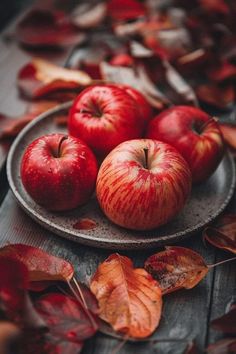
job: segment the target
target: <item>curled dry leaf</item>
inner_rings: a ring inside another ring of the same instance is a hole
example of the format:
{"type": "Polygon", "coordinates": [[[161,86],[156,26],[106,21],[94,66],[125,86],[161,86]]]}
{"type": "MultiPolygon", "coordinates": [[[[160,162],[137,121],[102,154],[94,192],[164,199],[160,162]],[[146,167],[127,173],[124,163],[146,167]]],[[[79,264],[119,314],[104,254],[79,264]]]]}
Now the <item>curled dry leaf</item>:
{"type": "Polygon", "coordinates": [[[29,46],[49,46],[64,47],[79,44],[86,39],[84,34],[78,31],[78,30],[65,16],[62,12],[52,12],[48,10],[42,9],[35,9],[27,13],[27,14],[17,25],[15,34],[18,40],[23,44],[29,46]]]}
{"type": "Polygon", "coordinates": [[[217,318],[211,322],[211,327],[226,334],[230,334],[235,335],[236,333],[236,304],[232,304],[228,312],[222,316],[218,318],[217,318]]]}
{"type": "Polygon", "coordinates": [[[132,262],[129,258],[116,254],[111,254],[98,268],[91,281],[90,288],[92,292],[98,300],[100,311],[100,318],[112,325],[114,330],[125,334],[129,337],[139,338],[143,338],[152,334],[158,325],[161,317],[162,303],[161,291],[158,283],[143,269],[134,269],[132,262]]]}
{"type": "Polygon", "coordinates": [[[18,86],[21,92],[26,96],[30,98],[38,98],[49,94],[56,91],[78,89],[86,86],[92,83],[92,80],[89,75],[82,71],[68,69],[61,67],[39,58],[34,58],[31,62],[24,66],[20,71],[18,75],[18,86]]]}
{"type": "Polygon", "coordinates": [[[7,257],[14,260],[23,262],[27,268],[29,272],[29,279],[31,282],[38,281],[63,281],[67,282],[71,280],[74,274],[74,270],[72,265],[68,262],[61,258],[53,256],[46,252],[38,248],[22,244],[11,244],[13,245],[8,245],[0,249],[0,257],[7,257]]]}
{"type": "Polygon", "coordinates": [[[234,150],[236,150],[236,125],[231,124],[223,123],[220,122],[220,129],[223,135],[225,141],[229,146],[231,148],[234,150]]]}
{"type": "Polygon", "coordinates": [[[210,105],[220,109],[224,109],[234,102],[235,97],[234,86],[230,85],[223,87],[218,86],[213,84],[204,84],[206,85],[201,85],[197,87],[196,91],[197,97],[198,95],[199,100],[210,105]]]}
{"type": "Polygon", "coordinates": [[[77,342],[78,343],[94,335],[98,328],[95,321],[95,316],[93,323],[82,305],[76,300],[68,296],[61,294],[55,293],[51,293],[42,297],[36,301],[35,305],[36,309],[45,321],[50,330],[50,333],[56,338],[60,338],[65,341],[77,342]]]}
{"type": "Polygon", "coordinates": [[[205,263],[202,257],[197,253],[190,249],[181,247],[166,247],[165,251],[157,253],[151,256],[146,260],[145,264],[145,268],[153,277],[155,279],[159,281],[162,292],[164,294],[170,293],[182,288],[190,289],[197,285],[205,276],[208,272],[208,267],[205,263]]]}
{"type": "Polygon", "coordinates": [[[23,115],[15,117],[9,117],[5,115],[1,114],[0,115],[0,139],[12,138],[16,136],[26,125],[39,115],[44,112],[54,107],[58,104],[58,102],[50,101],[41,101],[43,102],[39,102],[31,104],[23,115]]]}
{"type": "Polygon", "coordinates": [[[209,227],[204,230],[203,235],[204,239],[205,239],[214,246],[218,248],[226,250],[236,254],[236,233],[232,234],[232,232],[228,233],[228,235],[224,233],[219,231],[221,229],[218,229],[209,227]]]}

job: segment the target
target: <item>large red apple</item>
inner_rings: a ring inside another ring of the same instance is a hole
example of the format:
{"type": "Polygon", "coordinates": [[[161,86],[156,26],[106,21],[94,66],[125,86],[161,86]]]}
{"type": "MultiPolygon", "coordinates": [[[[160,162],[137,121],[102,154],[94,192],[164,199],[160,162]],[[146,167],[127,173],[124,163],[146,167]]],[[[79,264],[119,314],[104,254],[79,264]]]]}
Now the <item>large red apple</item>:
{"type": "Polygon", "coordinates": [[[97,156],[102,157],[106,156],[112,149],[120,143],[127,140],[140,137],[143,129],[143,121],[140,116],[136,101],[124,90],[114,86],[96,85],[98,86],[92,86],[86,89],[76,98],[70,111],[68,125],[69,133],[73,136],[80,138],[88,144],[93,150],[97,156]]]}
{"type": "Polygon", "coordinates": [[[216,169],[222,158],[224,150],[224,146],[222,136],[216,120],[203,111],[197,108],[188,106],[175,106],[164,111],[154,118],[149,124],[146,136],[148,138],[159,140],[170,144],[176,148],[184,157],[189,164],[193,177],[193,182],[198,183],[203,181],[209,177],[216,169]]]}
{"type": "Polygon", "coordinates": [[[191,173],[187,163],[175,148],[165,143],[149,139],[136,139],[120,143],[105,159],[100,168],[97,179],[96,191],[98,200],[101,207],[107,217],[116,224],[130,229],[139,230],[146,230],[155,228],[166,223],[178,213],[183,207],[190,192],[191,186],[191,173]]]}
{"type": "Polygon", "coordinates": [[[69,210],[85,203],[89,198],[94,190],[97,173],[97,162],[90,148],[81,141],[79,139],[61,134],[52,134],[40,137],[31,143],[27,148],[23,156],[21,167],[21,176],[24,187],[31,197],[39,204],[50,210],[54,211],[69,210]]]}
{"type": "Polygon", "coordinates": [[[144,131],[146,129],[149,122],[153,116],[153,112],[152,108],[149,103],[140,91],[137,90],[130,86],[121,84],[117,84],[108,86],[115,86],[120,88],[126,91],[136,102],[136,104],[140,114],[143,121],[143,127],[144,131]]]}

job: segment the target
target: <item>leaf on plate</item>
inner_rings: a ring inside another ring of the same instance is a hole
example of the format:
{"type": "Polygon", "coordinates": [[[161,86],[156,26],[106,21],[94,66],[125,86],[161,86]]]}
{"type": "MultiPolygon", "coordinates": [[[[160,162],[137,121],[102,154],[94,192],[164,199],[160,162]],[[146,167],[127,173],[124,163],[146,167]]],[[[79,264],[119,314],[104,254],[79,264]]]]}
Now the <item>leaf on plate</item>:
{"type": "Polygon", "coordinates": [[[29,105],[25,113],[20,116],[14,117],[9,117],[3,114],[0,114],[0,139],[12,138],[16,136],[24,127],[36,117],[42,113],[58,105],[58,102],[50,101],[44,101],[35,103],[29,105]]]}
{"type": "Polygon", "coordinates": [[[97,299],[99,304],[101,318],[112,326],[114,330],[135,338],[143,338],[152,334],[157,327],[160,321],[162,306],[162,300],[161,291],[159,285],[144,269],[134,268],[131,260],[127,257],[116,254],[112,254],[99,266],[90,283],[90,289],[97,299]]]}
{"type": "Polygon", "coordinates": [[[222,316],[212,321],[211,322],[211,327],[215,329],[226,334],[236,334],[236,304],[232,304],[228,312],[222,316]]]}
{"type": "Polygon", "coordinates": [[[233,124],[223,123],[220,122],[219,126],[222,133],[225,141],[229,146],[231,148],[234,150],[236,150],[236,125],[233,124]]]}
{"type": "Polygon", "coordinates": [[[6,257],[23,262],[27,268],[29,272],[29,279],[31,282],[38,281],[63,281],[67,282],[71,280],[74,274],[74,270],[72,265],[68,262],[62,258],[56,257],[38,248],[22,244],[11,244],[13,245],[8,245],[0,249],[0,257],[6,257]]]}
{"type": "Polygon", "coordinates": [[[18,86],[21,92],[26,96],[30,98],[37,98],[45,96],[53,92],[63,90],[67,90],[78,89],[86,86],[92,83],[92,80],[89,75],[82,71],[68,69],[61,67],[39,58],[34,58],[31,62],[24,66],[20,71],[18,75],[18,86]]]}
{"type": "Polygon", "coordinates": [[[73,224],[73,228],[79,230],[88,230],[95,229],[97,227],[97,223],[93,220],[88,218],[82,218],[80,219],[76,222],[73,224]]]}
{"type": "Polygon", "coordinates": [[[36,301],[35,306],[38,312],[42,317],[46,323],[50,330],[50,332],[55,338],[59,338],[65,341],[77,342],[78,343],[94,335],[99,327],[96,324],[95,316],[93,323],[84,308],[77,300],[65,295],[56,293],[51,293],[42,297],[36,301]]]}
{"type": "Polygon", "coordinates": [[[236,352],[236,339],[234,338],[226,338],[209,345],[206,349],[206,352],[209,354],[232,354],[236,352]]]}
{"type": "Polygon", "coordinates": [[[79,44],[86,39],[85,34],[80,32],[77,27],[72,24],[65,15],[65,14],[61,12],[51,11],[44,9],[34,9],[26,14],[26,15],[17,25],[15,34],[18,40],[23,44],[29,46],[35,46],[64,47],[79,44]]]}
{"type": "Polygon", "coordinates": [[[198,95],[199,100],[210,105],[220,109],[224,109],[228,107],[231,104],[233,104],[235,97],[234,87],[231,85],[221,87],[214,84],[205,84],[197,87],[196,91],[197,97],[198,95]]]}
{"type": "Polygon", "coordinates": [[[108,2],[108,6],[107,11],[108,9],[108,14],[113,20],[114,21],[124,21],[137,18],[141,16],[145,16],[146,12],[144,5],[139,2],[140,1],[134,0],[109,0],[108,2]]]}
{"type": "Polygon", "coordinates": [[[208,272],[208,267],[205,263],[202,257],[197,253],[190,249],[181,247],[174,247],[166,247],[166,250],[155,254],[151,256],[146,260],[145,265],[145,269],[152,275],[154,279],[158,280],[163,294],[170,293],[183,288],[190,289],[197,285],[205,276],[208,272]]]}
{"type": "Polygon", "coordinates": [[[208,71],[208,75],[209,79],[213,81],[220,82],[227,80],[234,79],[236,78],[236,65],[233,64],[226,60],[222,62],[217,66],[208,71]]]}
{"type": "Polygon", "coordinates": [[[75,7],[71,14],[70,19],[71,17],[71,22],[82,29],[86,29],[93,28],[98,26],[102,23],[106,16],[107,12],[107,5],[105,2],[93,3],[85,3],[85,2],[75,7]]]}

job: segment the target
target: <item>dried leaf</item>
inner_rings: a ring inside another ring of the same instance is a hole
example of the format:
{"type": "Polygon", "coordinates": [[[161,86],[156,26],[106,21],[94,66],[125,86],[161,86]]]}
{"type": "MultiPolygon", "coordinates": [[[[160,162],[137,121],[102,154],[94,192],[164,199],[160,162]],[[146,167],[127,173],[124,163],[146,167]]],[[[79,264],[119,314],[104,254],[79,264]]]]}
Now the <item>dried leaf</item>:
{"type": "Polygon", "coordinates": [[[203,259],[199,254],[190,249],[181,247],[166,247],[166,250],[155,254],[151,256],[146,260],[145,265],[145,269],[152,275],[154,279],[158,280],[163,294],[171,293],[182,288],[190,289],[197,285],[205,276],[208,272],[208,268],[203,259]]]}
{"type": "Polygon", "coordinates": [[[61,294],[55,293],[51,293],[42,297],[36,301],[35,305],[36,309],[45,321],[50,329],[50,333],[56,338],[60,338],[64,341],[68,341],[80,343],[82,341],[92,336],[97,332],[98,326],[94,327],[95,319],[92,324],[90,318],[85,310],[78,301],[68,296],[61,294]]]}
{"type": "Polygon", "coordinates": [[[222,123],[220,122],[219,126],[224,138],[224,139],[229,146],[233,149],[236,149],[236,125],[226,123],[222,123]]]}
{"type": "Polygon", "coordinates": [[[93,220],[88,218],[81,218],[81,219],[77,221],[77,222],[73,224],[73,228],[77,229],[78,230],[89,230],[93,229],[97,227],[97,223],[93,220]]]}
{"type": "Polygon", "coordinates": [[[228,338],[217,341],[216,343],[212,344],[207,347],[206,352],[210,354],[232,354],[236,352],[236,339],[232,338],[228,338]]]}
{"type": "Polygon", "coordinates": [[[59,12],[53,12],[48,10],[40,9],[35,9],[27,13],[27,14],[18,24],[16,28],[16,36],[19,41],[23,44],[29,46],[49,46],[64,47],[79,44],[87,37],[82,33],[71,23],[69,21],[63,13],[59,12]]]}
{"type": "Polygon", "coordinates": [[[145,16],[145,7],[139,1],[133,0],[109,0],[108,3],[108,15],[112,17],[113,21],[123,21],[131,19],[135,19],[141,16],[145,16]]]}
{"type": "Polygon", "coordinates": [[[16,117],[9,117],[5,115],[1,114],[0,115],[0,139],[12,138],[16,136],[26,125],[39,115],[44,112],[58,105],[58,102],[50,101],[44,101],[40,102],[31,104],[23,115],[16,117]]]}
{"type": "Polygon", "coordinates": [[[100,25],[105,18],[107,13],[107,4],[104,2],[100,2],[96,4],[92,3],[83,3],[76,6],[71,15],[71,20],[73,24],[83,29],[87,29],[96,27],[100,25]]]}
{"type": "Polygon", "coordinates": [[[234,88],[231,84],[225,87],[221,87],[213,84],[205,84],[197,87],[196,91],[197,97],[198,95],[199,100],[210,105],[220,109],[224,109],[228,107],[231,104],[233,104],[235,97],[234,88]]]}
{"type": "Polygon", "coordinates": [[[158,325],[160,320],[162,305],[161,293],[159,285],[144,269],[134,269],[130,259],[118,254],[111,254],[98,268],[92,279],[90,286],[91,290],[98,300],[100,311],[100,318],[111,324],[114,330],[124,333],[130,337],[139,338],[143,338],[152,334],[158,325]]]}
{"type": "Polygon", "coordinates": [[[227,225],[227,227],[223,228],[218,228],[218,229],[210,227],[206,228],[203,233],[203,236],[209,243],[218,248],[226,250],[236,254],[236,221],[235,221],[231,224],[227,225]],[[221,230],[225,230],[225,233],[221,230]]]}
{"type": "Polygon", "coordinates": [[[7,257],[16,260],[20,261],[25,264],[29,272],[29,279],[32,283],[32,281],[63,281],[67,282],[71,280],[74,274],[74,270],[72,265],[68,262],[61,258],[56,257],[38,248],[22,244],[11,244],[13,245],[8,245],[0,249],[0,257],[7,257]]]}
{"type": "Polygon", "coordinates": [[[236,304],[232,304],[228,312],[222,316],[218,318],[217,318],[211,322],[211,327],[217,330],[227,334],[236,334],[236,304]]]}
{"type": "Polygon", "coordinates": [[[44,96],[56,91],[72,89],[78,89],[86,86],[92,83],[92,80],[89,75],[82,71],[76,70],[72,70],[61,67],[39,58],[35,58],[29,63],[21,69],[18,75],[18,86],[21,92],[26,96],[30,98],[36,98],[44,96]]]}

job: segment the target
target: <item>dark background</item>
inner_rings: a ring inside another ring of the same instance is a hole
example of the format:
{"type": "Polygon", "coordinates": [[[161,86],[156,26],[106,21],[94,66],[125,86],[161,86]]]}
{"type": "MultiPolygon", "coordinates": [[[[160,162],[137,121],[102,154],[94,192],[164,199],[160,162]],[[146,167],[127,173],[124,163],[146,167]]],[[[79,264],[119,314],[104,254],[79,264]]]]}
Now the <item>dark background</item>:
{"type": "Polygon", "coordinates": [[[2,30],[6,25],[21,9],[26,8],[26,7],[34,2],[34,0],[0,0],[0,30],[2,30]]]}

